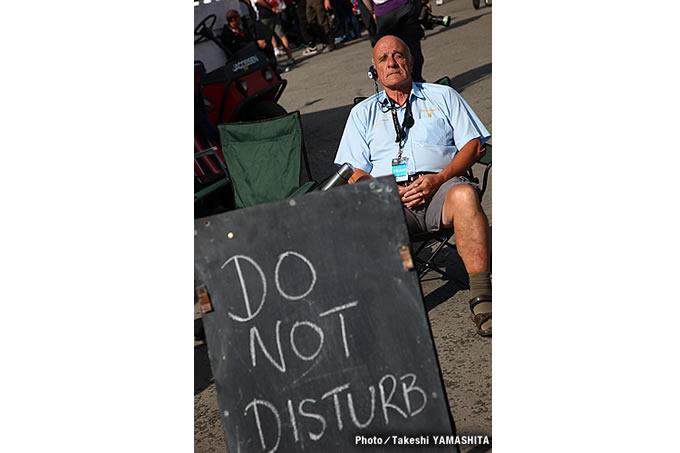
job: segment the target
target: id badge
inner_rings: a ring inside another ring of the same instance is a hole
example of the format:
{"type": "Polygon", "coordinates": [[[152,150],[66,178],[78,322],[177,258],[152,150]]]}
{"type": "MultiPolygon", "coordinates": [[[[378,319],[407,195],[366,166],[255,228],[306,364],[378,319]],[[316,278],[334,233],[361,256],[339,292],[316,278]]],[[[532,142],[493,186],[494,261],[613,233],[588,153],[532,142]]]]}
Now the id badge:
{"type": "Polygon", "coordinates": [[[392,159],[392,174],[394,175],[397,182],[402,182],[408,180],[407,167],[407,163],[408,157],[403,157],[399,159],[392,159]]]}

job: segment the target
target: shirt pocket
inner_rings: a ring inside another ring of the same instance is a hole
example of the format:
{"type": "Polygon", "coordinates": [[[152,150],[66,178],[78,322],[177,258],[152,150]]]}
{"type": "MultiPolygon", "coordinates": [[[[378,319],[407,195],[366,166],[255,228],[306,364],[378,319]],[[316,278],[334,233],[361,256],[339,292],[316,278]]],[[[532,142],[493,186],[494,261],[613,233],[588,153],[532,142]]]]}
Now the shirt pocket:
{"type": "Polygon", "coordinates": [[[421,145],[450,146],[452,145],[452,131],[446,120],[441,118],[434,118],[424,117],[416,120],[414,126],[408,131],[413,141],[421,145]]]}

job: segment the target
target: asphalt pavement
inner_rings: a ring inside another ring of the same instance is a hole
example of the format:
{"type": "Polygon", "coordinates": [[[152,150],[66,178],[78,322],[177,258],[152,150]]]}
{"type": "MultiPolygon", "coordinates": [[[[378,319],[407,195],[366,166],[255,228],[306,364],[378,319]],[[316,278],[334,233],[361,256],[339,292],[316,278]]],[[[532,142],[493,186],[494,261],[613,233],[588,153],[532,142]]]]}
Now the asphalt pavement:
{"type": "MultiPolygon", "coordinates": [[[[301,48],[293,52],[296,63],[290,72],[282,75],[289,82],[279,102],[288,112],[297,110],[301,112],[303,131],[313,177],[320,182],[334,170],[333,161],[354,97],[372,95],[375,91],[374,84],[366,75],[371,62],[371,46],[365,31],[361,38],[341,45],[333,52],[303,57],[301,48]]],[[[469,315],[467,288],[455,281],[442,279],[438,274],[430,272],[421,283],[449,403],[458,435],[485,436],[491,441],[492,416],[491,339],[478,336],[469,315]]],[[[454,86],[470,105],[492,134],[491,95],[491,37],[492,7],[474,9],[471,1],[453,0],[438,6],[432,2],[433,14],[453,16],[449,28],[439,26],[427,31],[422,46],[425,59],[423,75],[428,82],[444,76],[449,76],[454,86]]],[[[214,386],[210,381],[205,345],[195,343],[195,453],[224,452],[225,448],[214,386]]],[[[447,271],[466,279],[464,267],[456,252],[444,250],[439,261],[447,271]]],[[[491,223],[492,187],[491,177],[482,205],[491,223]]],[[[461,445],[461,453],[491,452],[490,445],[461,445]]],[[[481,175],[481,166],[475,165],[476,174],[481,175]]]]}

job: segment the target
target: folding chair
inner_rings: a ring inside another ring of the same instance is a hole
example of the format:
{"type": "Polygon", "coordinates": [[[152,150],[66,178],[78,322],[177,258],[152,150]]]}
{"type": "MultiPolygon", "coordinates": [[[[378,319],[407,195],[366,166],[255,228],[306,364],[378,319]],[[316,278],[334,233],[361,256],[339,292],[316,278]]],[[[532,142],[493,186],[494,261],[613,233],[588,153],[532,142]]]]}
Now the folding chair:
{"type": "Polygon", "coordinates": [[[236,208],[241,208],[265,202],[279,200],[308,192],[316,183],[312,177],[304,142],[299,110],[276,118],[252,122],[234,123],[225,123],[218,125],[223,154],[232,183],[236,208]],[[304,162],[308,180],[303,184],[301,178],[301,167],[304,162]]]}
{"type": "MultiPolygon", "coordinates": [[[[426,273],[432,270],[449,279],[456,280],[456,277],[448,273],[435,264],[434,260],[444,247],[456,248],[449,241],[454,236],[454,232],[453,228],[449,228],[431,232],[417,233],[409,236],[412,244],[421,243],[412,256],[415,258],[419,280],[422,279],[426,273]],[[429,246],[435,246],[429,256],[423,257],[423,250],[429,246]]],[[[481,164],[485,166],[480,190],[482,198],[488,185],[488,176],[492,163],[492,146],[489,142],[484,145],[486,151],[476,163],[481,164]]],[[[480,179],[475,177],[471,168],[466,175],[470,180],[478,184],[480,179]]]]}

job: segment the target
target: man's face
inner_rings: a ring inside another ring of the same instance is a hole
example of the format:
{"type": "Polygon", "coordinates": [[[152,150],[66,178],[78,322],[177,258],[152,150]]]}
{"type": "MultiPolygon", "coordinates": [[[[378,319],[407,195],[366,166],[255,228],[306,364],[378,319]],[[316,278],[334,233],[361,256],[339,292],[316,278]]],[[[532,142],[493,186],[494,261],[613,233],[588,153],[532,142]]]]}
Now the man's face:
{"type": "Polygon", "coordinates": [[[379,80],[383,86],[392,89],[405,86],[410,87],[412,80],[413,59],[410,55],[407,47],[404,42],[397,38],[389,36],[381,39],[376,44],[373,50],[373,57],[379,80]]]}
{"type": "Polygon", "coordinates": [[[236,28],[240,27],[241,23],[241,17],[239,16],[235,16],[230,23],[230,25],[232,28],[236,28]]]}

